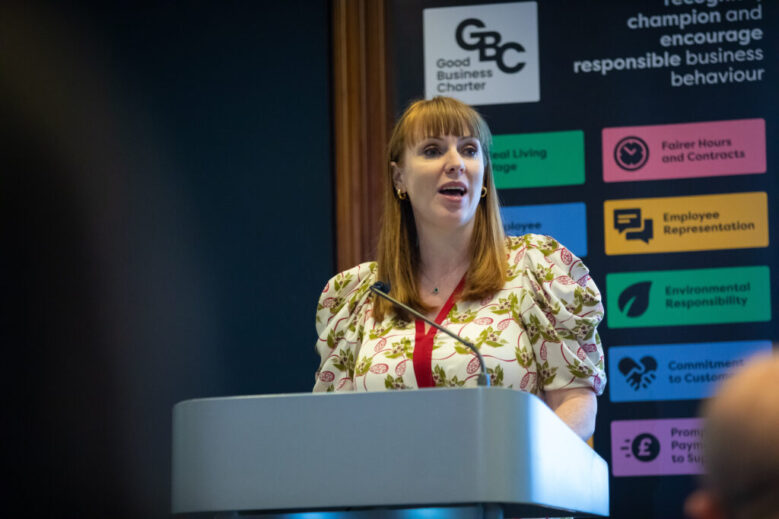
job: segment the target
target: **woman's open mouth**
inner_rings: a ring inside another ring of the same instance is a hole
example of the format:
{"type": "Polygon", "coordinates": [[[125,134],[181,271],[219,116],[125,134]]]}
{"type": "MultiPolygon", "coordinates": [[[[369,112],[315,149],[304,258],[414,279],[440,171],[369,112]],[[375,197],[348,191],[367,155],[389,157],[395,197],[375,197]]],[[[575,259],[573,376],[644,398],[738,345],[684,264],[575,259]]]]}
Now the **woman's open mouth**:
{"type": "Polygon", "coordinates": [[[467,188],[464,184],[458,183],[448,183],[439,188],[438,192],[446,197],[451,199],[458,200],[464,197],[467,192],[467,188]]]}

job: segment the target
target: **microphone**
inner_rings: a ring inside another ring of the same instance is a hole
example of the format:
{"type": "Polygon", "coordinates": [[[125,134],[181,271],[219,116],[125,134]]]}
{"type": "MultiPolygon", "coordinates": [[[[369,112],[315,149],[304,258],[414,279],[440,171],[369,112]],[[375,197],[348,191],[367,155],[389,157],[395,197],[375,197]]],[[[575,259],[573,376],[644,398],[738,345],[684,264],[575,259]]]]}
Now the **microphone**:
{"type": "Polygon", "coordinates": [[[389,296],[390,287],[386,282],[378,281],[370,286],[370,290],[374,293],[387,300],[425,322],[431,326],[443,332],[464,345],[474,352],[478,359],[480,364],[481,373],[477,376],[477,385],[481,387],[490,387],[490,379],[487,373],[485,364],[482,356],[478,349],[471,343],[463,339],[454,333],[436,323],[417,311],[395,299],[389,296]]]}

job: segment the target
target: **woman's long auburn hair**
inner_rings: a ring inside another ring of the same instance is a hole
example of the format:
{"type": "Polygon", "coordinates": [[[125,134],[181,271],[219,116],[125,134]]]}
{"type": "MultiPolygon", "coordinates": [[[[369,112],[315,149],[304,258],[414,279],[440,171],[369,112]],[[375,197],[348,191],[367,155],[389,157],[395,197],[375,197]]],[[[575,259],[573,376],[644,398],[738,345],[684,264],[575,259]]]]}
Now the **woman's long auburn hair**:
{"type": "MultiPolygon", "coordinates": [[[[394,298],[424,313],[433,310],[421,300],[416,274],[420,264],[417,232],[412,208],[408,198],[401,200],[395,192],[391,162],[401,164],[405,150],[426,137],[455,136],[473,136],[480,141],[484,164],[483,186],[487,188],[486,197],[482,198],[477,207],[470,250],[470,264],[466,274],[465,286],[458,299],[465,300],[476,300],[491,296],[504,286],[507,271],[505,241],[497,193],[494,183],[490,156],[491,134],[486,122],[473,108],[453,98],[439,96],[429,100],[421,100],[411,103],[395,126],[388,145],[383,199],[384,207],[378,246],[378,279],[389,283],[394,298]]],[[[387,315],[394,312],[400,319],[409,320],[410,316],[384,299],[374,296],[373,316],[378,323],[387,315]]]]}

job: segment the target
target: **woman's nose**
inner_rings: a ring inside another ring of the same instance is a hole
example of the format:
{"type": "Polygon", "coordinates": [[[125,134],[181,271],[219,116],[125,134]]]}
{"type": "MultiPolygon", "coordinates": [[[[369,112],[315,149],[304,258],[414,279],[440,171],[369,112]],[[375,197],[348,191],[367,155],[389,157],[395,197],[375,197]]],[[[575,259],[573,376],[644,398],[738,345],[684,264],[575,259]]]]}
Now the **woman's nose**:
{"type": "Polygon", "coordinates": [[[460,154],[457,149],[451,149],[447,155],[447,160],[445,169],[447,173],[454,174],[461,174],[464,170],[464,162],[463,158],[460,154]]]}

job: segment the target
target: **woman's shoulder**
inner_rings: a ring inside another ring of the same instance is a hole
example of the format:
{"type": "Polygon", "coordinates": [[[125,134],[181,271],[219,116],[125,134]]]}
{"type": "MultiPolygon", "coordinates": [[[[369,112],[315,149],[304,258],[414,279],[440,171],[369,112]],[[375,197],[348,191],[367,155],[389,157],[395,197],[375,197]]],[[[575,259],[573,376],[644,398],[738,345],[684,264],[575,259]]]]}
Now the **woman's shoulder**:
{"type": "Polygon", "coordinates": [[[552,257],[556,255],[562,256],[566,259],[571,254],[568,249],[553,237],[545,235],[529,233],[521,236],[506,236],[506,246],[510,263],[514,260],[527,258],[531,261],[552,257]]]}
{"type": "Polygon", "coordinates": [[[520,236],[506,236],[506,245],[509,252],[514,252],[525,249],[534,249],[539,250],[548,254],[557,250],[562,246],[556,239],[550,236],[539,234],[528,233],[520,236]]]}
{"type": "Polygon", "coordinates": [[[545,235],[531,233],[520,236],[507,236],[506,241],[506,246],[508,253],[508,265],[511,276],[511,271],[518,272],[525,269],[533,271],[544,269],[560,270],[581,284],[585,280],[589,278],[589,271],[582,261],[560,242],[553,237],[545,235]]]}
{"type": "Polygon", "coordinates": [[[377,262],[366,262],[338,273],[328,280],[321,293],[317,307],[317,323],[327,322],[335,315],[345,309],[350,313],[355,310],[355,303],[359,300],[363,299],[377,278],[377,262]]]}
{"type": "Polygon", "coordinates": [[[375,282],[377,269],[377,263],[374,261],[359,264],[351,268],[338,273],[329,279],[322,291],[323,294],[329,293],[330,296],[345,295],[363,285],[375,282]]]}

